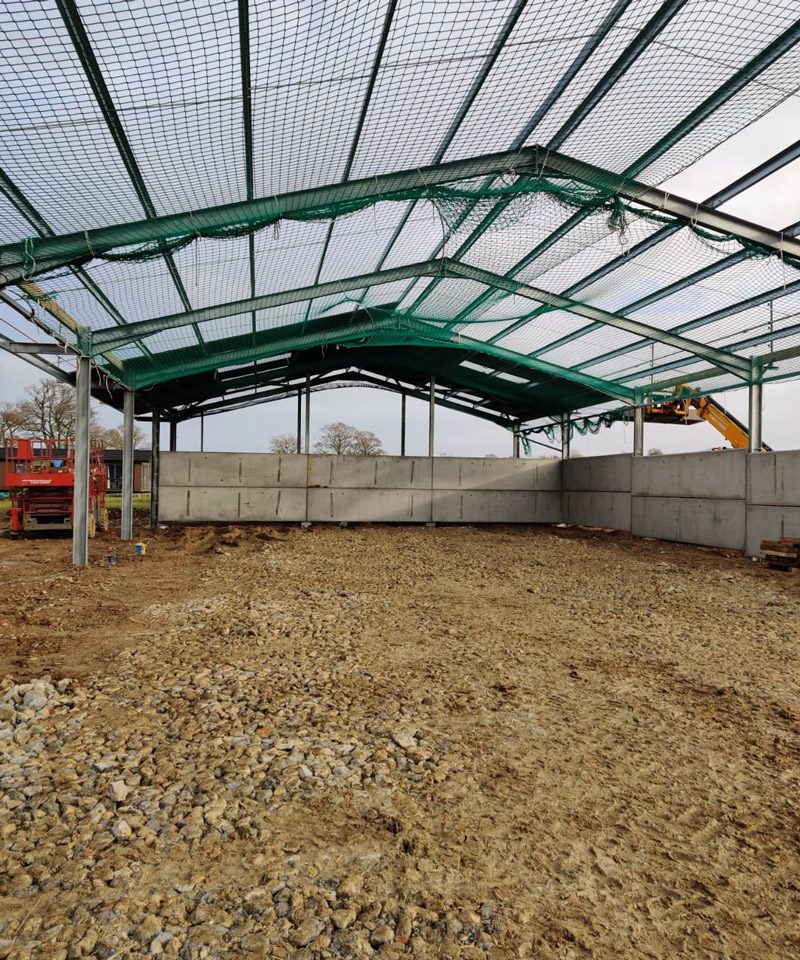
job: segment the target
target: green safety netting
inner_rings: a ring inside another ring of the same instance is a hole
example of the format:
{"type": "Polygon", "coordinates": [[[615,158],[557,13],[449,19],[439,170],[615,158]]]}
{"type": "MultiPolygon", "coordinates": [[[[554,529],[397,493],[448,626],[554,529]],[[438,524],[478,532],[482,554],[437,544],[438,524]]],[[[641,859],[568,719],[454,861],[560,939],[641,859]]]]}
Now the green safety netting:
{"type": "Polygon", "coordinates": [[[522,425],[581,409],[612,418],[631,405],[687,388],[706,392],[800,375],[800,248],[793,223],[775,233],[712,214],[800,153],[791,151],[755,170],[736,168],[737,181],[681,207],[681,171],[796,93],[800,85],[800,22],[790,4],[765,0],[548,0],[350,0],[264,4],[246,0],[47,0],[35,3],[0,0],[6,55],[0,67],[4,111],[0,118],[0,276],[6,294],[33,310],[35,324],[92,358],[113,381],[136,389],[149,405],[177,419],[287,396],[304,384],[323,390],[344,382],[424,396],[433,377],[438,401],[520,430],[522,425]]]}

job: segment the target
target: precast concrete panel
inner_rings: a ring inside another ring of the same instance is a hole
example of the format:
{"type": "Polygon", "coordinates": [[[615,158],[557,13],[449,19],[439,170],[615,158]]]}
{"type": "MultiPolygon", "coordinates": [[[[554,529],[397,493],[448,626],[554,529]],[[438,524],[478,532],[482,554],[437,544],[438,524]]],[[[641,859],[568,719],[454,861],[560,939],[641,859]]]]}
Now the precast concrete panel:
{"type": "Polygon", "coordinates": [[[310,457],[309,474],[309,486],[314,487],[328,488],[387,489],[431,489],[431,467],[429,458],[372,457],[317,455],[310,457]]]}
{"type": "MultiPolygon", "coordinates": [[[[747,459],[748,475],[748,501],[752,504],[800,507],[800,451],[782,451],[769,453],[757,453],[749,455],[747,459]]],[[[764,538],[770,538],[767,533],[764,538]]]]}
{"type": "Polygon", "coordinates": [[[631,492],[631,455],[618,455],[569,459],[562,462],[563,490],[568,491],[584,491],[631,492]]]}
{"type": "Polygon", "coordinates": [[[782,537],[800,537],[800,506],[777,506],[755,504],[747,506],[747,534],[745,550],[748,556],[761,556],[760,544],[764,539],[778,539],[782,537]]]}
{"type": "Polygon", "coordinates": [[[558,461],[551,462],[508,458],[436,458],[433,463],[433,489],[478,490],[558,490],[560,486],[560,466],[558,461]]]}
{"type": "Polygon", "coordinates": [[[311,488],[308,492],[308,520],[315,522],[429,522],[431,518],[431,490],[399,490],[311,488]]]}
{"type": "Polygon", "coordinates": [[[631,531],[636,536],[734,549],[744,549],[746,509],[745,500],[708,498],[633,496],[631,514],[632,518],[631,531]]]}
{"type": "Polygon", "coordinates": [[[432,518],[435,522],[450,523],[478,523],[482,522],[497,523],[535,523],[558,522],[560,515],[560,493],[550,491],[507,490],[434,490],[433,495],[433,511],[432,518]]]}
{"type": "Polygon", "coordinates": [[[746,498],[746,486],[747,453],[743,450],[683,454],[633,458],[632,475],[632,491],[635,496],[709,498],[727,499],[746,498]]]}
{"type": "Polygon", "coordinates": [[[629,531],[631,527],[631,493],[598,491],[597,492],[569,491],[564,494],[564,521],[571,524],[601,527],[624,531],[629,531]]]}
{"type": "Polygon", "coordinates": [[[160,487],[172,485],[187,485],[190,481],[190,463],[195,454],[191,452],[174,452],[160,451],[160,487]]]}

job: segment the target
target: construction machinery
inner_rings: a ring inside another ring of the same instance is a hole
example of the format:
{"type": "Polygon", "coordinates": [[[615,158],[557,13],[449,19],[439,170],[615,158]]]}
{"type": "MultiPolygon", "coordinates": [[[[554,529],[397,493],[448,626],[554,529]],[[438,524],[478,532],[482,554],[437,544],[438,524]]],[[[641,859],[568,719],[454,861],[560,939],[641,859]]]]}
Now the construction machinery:
{"type": "MultiPolygon", "coordinates": [[[[686,425],[705,422],[711,424],[735,449],[748,449],[748,428],[710,396],[680,396],[682,388],[678,388],[676,399],[646,406],[644,410],[644,418],[646,422],[668,423],[686,425]]],[[[768,451],[773,449],[766,444],[762,444],[761,450],[768,451]]]]}
{"type": "MultiPolygon", "coordinates": [[[[75,444],[73,439],[11,439],[5,445],[5,483],[12,501],[10,531],[13,536],[42,531],[70,531],[73,523],[74,457],[75,444]]],[[[92,440],[90,448],[89,491],[89,512],[88,516],[89,536],[93,538],[97,529],[108,530],[108,512],[105,505],[106,473],[104,462],[104,443],[92,440]]]]}

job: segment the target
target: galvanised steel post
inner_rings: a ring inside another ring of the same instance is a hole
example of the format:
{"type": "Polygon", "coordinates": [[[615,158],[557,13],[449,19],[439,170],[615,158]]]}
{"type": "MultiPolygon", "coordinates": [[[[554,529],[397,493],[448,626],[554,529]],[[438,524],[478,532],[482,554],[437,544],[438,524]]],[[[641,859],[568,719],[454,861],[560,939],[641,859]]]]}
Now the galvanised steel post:
{"type": "Polygon", "coordinates": [[[636,406],[634,410],[634,431],[633,456],[643,456],[644,452],[644,406],[636,406]]]}
{"type": "Polygon", "coordinates": [[[432,377],[430,383],[429,416],[429,435],[428,454],[431,459],[434,455],[435,427],[435,378],[432,377]]]}
{"type": "Polygon", "coordinates": [[[763,446],[762,431],[763,407],[763,391],[762,384],[755,379],[761,376],[761,371],[758,365],[754,361],[752,379],[749,386],[749,411],[748,434],[748,453],[760,452],[763,446]]]}
{"type": "Polygon", "coordinates": [[[155,529],[158,522],[160,458],[160,432],[161,420],[159,411],[153,411],[152,420],[151,463],[151,489],[150,512],[150,529],[155,529]]]}
{"type": "Polygon", "coordinates": [[[121,540],[131,540],[133,527],[133,488],[134,466],[134,418],[135,396],[134,391],[126,390],[123,399],[123,440],[122,463],[122,493],[121,540]]]}
{"type": "Polygon", "coordinates": [[[405,393],[401,393],[401,422],[400,455],[405,457],[406,453],[406,408],[407,398],[405,393]]]}
{"type": "Polygon", "coordinates": [[[88,533],[90,446],[89,432],[90,408],[91,360],[87,357],[79,356],[77,363],[76,392],[76,410],[72,530],[73,538],[73,565],[85,567],[88,563],[88,533]]]}

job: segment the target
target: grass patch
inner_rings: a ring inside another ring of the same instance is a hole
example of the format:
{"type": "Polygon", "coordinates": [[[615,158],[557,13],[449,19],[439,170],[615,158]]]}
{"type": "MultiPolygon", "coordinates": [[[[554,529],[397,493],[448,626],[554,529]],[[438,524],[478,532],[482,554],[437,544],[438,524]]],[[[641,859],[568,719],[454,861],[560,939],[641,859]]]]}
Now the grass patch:
{"type": "MultiPolygon", "coordinates": [[[[135,493],[133,496],[133,504],[134,510],[145,510],[150,508],[150,493],[135,493]]],[[[106,506],[110,509],[121,509],[122,505],[122,494],[106,494],[106,506]]]]}

